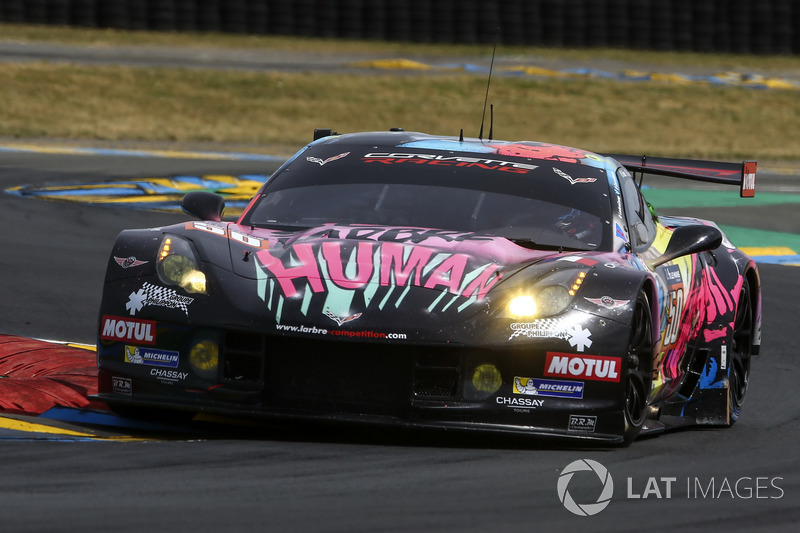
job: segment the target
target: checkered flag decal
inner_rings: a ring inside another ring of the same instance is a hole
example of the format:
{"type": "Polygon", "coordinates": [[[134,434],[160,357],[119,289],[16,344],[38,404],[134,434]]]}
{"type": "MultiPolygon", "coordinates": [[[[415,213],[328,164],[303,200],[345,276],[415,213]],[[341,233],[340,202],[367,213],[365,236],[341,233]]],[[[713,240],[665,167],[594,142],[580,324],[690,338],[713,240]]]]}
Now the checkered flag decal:
{"type": "Polygon", "coordinates": [[[556,319],[549,318],[545,319],[538,319],[533,322],[535,325],[543,329],[547,329],[558,330],[562,329],[562,319],[556,319]]]}
{"type": "Polygon", "coordinates": [[[146,282],[139,291],[130,294],[126,308],[134,315],[144,307],[152,305],[176,309],[181,309],[188,316],[188,306],[193,302],[194,298],[179,295],[176,290],[158,286],[146,282]]]}
{"type": "Polygon", "coordinates": [[[522,323],[515,323],[511,325],[512,333],[509,340],[519,336],[525,336],[535,338],[566,338],[566,333],[563,328],[563,319],[536,319],[530,322],[522,323]]]}

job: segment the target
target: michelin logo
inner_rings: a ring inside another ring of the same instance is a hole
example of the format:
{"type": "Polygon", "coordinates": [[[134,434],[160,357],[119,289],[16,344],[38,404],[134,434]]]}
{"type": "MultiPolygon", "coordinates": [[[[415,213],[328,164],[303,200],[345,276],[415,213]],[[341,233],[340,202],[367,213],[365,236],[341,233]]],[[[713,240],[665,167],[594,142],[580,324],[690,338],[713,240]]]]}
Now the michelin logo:
{"type": "Polygon", "coordinates": [[[514,380],[513,389],[513,393],[534,396],[545,396],[576,399],[583,399],[584,382],[573,381],[531,378],[515,376],[514,380]]]}
{"type": "Polygon", "coordinates": [[[125,361],[129,363],[172,368],[177,368],[180,356],[179,352],[132,346],[125,346],[125,361]]]}

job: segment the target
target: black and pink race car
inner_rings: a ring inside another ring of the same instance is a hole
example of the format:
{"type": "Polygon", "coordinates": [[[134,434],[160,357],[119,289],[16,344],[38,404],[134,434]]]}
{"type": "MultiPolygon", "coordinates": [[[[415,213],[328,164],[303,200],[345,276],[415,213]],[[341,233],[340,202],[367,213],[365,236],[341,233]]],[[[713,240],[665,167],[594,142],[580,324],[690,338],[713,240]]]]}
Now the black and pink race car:
{"type": "Polygon", "coordinates": [[[194,219],[174,226],[122,231],[112,249],[107,270],[98,327],[99,398],[121,413],[147,413],[161,410],[216,413],[277,419],[377,424],[515,433],[629,443],[639,435],[687,425],[729,426],[739,417],[747,390],[751,360],[761,345],[760,281],[755,262],[733,246],[712,221],[660,215],[646,202],[632,173],[648,173],[739,185],[743,197],[755,194],[755,162],[733,163],[604,155],[552,144],[437,136],[399,131],[341,134],[317,129],[314,140],[271,175],[236,222],[223,220],[224,198],[207,192],[187,193],[182,206],[194,219]]]}

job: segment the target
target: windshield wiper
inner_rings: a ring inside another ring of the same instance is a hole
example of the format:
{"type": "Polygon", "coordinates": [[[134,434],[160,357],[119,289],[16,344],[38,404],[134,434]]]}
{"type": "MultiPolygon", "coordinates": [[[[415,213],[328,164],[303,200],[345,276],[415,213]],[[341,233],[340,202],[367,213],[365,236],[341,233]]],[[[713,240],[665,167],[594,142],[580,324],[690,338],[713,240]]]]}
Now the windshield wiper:
{"type": "Polygon", "coordinates": [[[547,251],[557,251],[560,253],[567,251],[589,251],[583,248],[578,248],[562,245],[544,244],[538,243],[529,238],[513,237],[504,237],[508,240],[515,244],[528,249],[547,251]]]}
{"type": "Polygon", "coordinates": [[[261,223],[250,223],[251,227],[262,229],[271,229],[283,231],[292,231],[294,232],[307,230],[314,226],[302,225],[295,225],[282,223],[272,222],[263,222],[261,223]]]}

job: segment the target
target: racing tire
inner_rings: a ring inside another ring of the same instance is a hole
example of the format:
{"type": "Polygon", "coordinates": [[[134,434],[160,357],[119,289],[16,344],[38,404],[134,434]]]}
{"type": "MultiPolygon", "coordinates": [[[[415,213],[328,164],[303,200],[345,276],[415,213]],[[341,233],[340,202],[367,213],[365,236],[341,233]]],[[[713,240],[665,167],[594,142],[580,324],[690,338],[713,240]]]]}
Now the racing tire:
{"type": "Polygon", "coordinates": [[[739,417],[743,406],[748,388],[754,331],[753,307],[748,280],[745,278],[740,289],[731,339],[729,358],[728,392],[729,414],[729,423],[733,424],[739,417]]]}
{"type": "Polygon", "coordinates": [[[652,314],[648,298],[644,293],[640,293],[636,302],[631,323],[627,354],[623,360],[622,377],[624,396],[624,425],[623,444],[627,446],[635,440],[642,428],[649,412],[649,405],[648,401],[652,383],[652,365],[655,346],[653,332],[652,314]]]}

